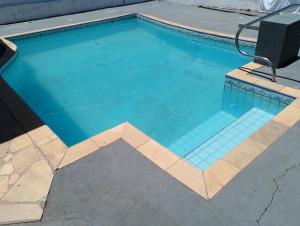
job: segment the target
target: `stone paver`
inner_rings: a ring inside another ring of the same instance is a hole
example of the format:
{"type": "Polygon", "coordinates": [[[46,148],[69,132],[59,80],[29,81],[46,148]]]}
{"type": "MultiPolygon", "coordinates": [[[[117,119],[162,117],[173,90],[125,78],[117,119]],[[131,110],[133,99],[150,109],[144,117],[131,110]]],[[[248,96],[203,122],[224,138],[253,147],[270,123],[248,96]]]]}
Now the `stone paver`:
{"type": "Polygon", "coordinates": [[[123,131],[123,136],[121,137],[132,146],[136,148],[140,146],[150,140],[150,139],[147,135],[143,133],[139,130],[130,124],[129,123],[125,123],[123,131]]]}
{"type": "MultiPolygon", "coordinates": [[[[222,159],[220,159],[214,164],[209,167],[204,173],[205,179],[206,179],[209,177],[216,181],[218,184],[222,185],[222,187],[228,183],[239,171],[239,169],[231,164],[227,162],[222,159]]],[[[211,196],[212,198],[212,196],[209,191],[208,193],[210,197],[211,196]]]]}
{"type": "Polygon", "coordinates": [[[42,209],[39,205],[35,204],[0,204],[0,224],[3,223],[11,223],[20,222],[35,221],[41,219],[42,213],[42,209]]]}
{"type": "Polygon", "coordinates": [[[284,133],[287,131],[288,127],[287,127],[280,123],[278,123],[274,121],[270,121],[262,128],[253,134],[251,137],[252,138],[257,141],[268,146],[274,142],[277,139],[284,133]]]}
{"type": "Polygon", "coordinates": [[[21,177],[13,186],[2,199],[3,201],[12,202],[10,203],[19,202],[36,202],[41,200],[46,197],[50,188],[51,183],[53,175],[51,169],[48,164],[46,160],[41,160],[33,164],[31,168],[24,174],[21,177]]]}
{"type": "Polygon", "coordinates": [[[9,180],[9,185],[12,185],[19,179],[20,175],[16,173],[12,174],[11,173],[9,180]]]}
{"type": "Polygon", "coordinates": [[[3,159],[3,161],[7,162],[8,161],[12,159],[13,157],[13,155],[11,154],[7,154],[3,159]]]}
{"type": "Polygon", "coordinates": [[[202,197],[207,198],[207,191],[204,177],[203,172],[199,171],[183,160],[179,160],[167,170],[168,173],[197,193],[202,195],[202,197]]]}
{"type": "Polygon", "coordinates": [[[66,146],[61,140],[57,139],[56,139],[52,141],[49,140],[49,142],[45,144],[40,147],[42,151],[45,155],[49,162],[50,162],[53,169],[57,169],[58,166],[63,157],[66,152],[68,148],[66,146]]]}
{"type": "Polygon", "coordinates": [[[168,150],[162,146],[158,143],[153,140],[150,140],[138,148],[137,150],[164,170],[166,170],[177,161],[180,159],[180,158],[173,153],[168,150]]]}
{"type": "Polygon", "coordinates": [[[0,158],[3,158],[1,157],[6,156],[9,150],[8,146],[8,142],[3,142],[5,143],[1,143],[0,146],[0,158]]]}
{"type": "Polygon", "coordinates": [[[44,125],[45,126],[42,126],[36,129],[31,131],[28,133],[29,135],[33,140],[33,141],[38,142],[44,139],[45,138],[50,136],[54,134],[53,133],[48,126],[44,125]]]}
{"type": "Polygon", "coordinates": [[[8,189],[8,182],[9,176],[0,176],[0,194],[6,193],[8,189]]]}
{"type": "Polygon", "coordinates": [[[14,167],[12,163],[10,162],[6,162],[8,163],[5,163],[1,166],[0,171],[0,176],[4,175],[8,175],[14,172],[14,167]]]}
{"type": "Polygon", "coordinates": [[[123,133],[124,127],[124,123],[122,123],[122,124],[114,128],[108,130],[93,137],[92,138],[93,141],[100,147],[107,145],[121,138],[123,133]]]}
{"type": "Polygon", "coordinates": [[[260,154],[266,149],[266,146],[250,138],[249,138],[241,144],[239,145],[224,156],[223,159],[227,161],[240,169],[242,169],[248,165],[250,163],[260,154]]]}
{"type": "Polygon", "coordinates": [[[69,164],[86,156],[92,153],[98,149],[99,148],[95,142],[91,139],[84,141],[69,148],[66,154],[58,167],[61,168],[69,164]]]}
{"type": "Polygon", "coordinates": [[[40,157],[38,151],[35,146],[31,145],[15,155],[12,160],[12,162],[15,167],[16,172],[20,174],[22,173],[26,170],[34,163],[40,159],[40,157]]]}
{"type": "Polygon", "coordinates": [[[279,113],[273,120],[282,124],[289,127],[293,126],[300,118],[300,108],[298,108],[293,106],[289,106],[285,109],[285,113],[279,113]]]}
{"type": "Polygon", "coordinates": [[[15,138],[9,142],[9,148],[11,152],[15,152],[20,150],[32,144],[32,142],[30,138],[27,134],[22,135],[15,138]]]}
{"type": "Polygon", "coordinates": [[[2,143],[0,147],[1,152],[0,163],[0,224],[5,223],[25,222],[38,220],[41,218],[44,206],[44,203],[47,197],[53,177],[53,173],[62,157],[62,148],[55,149],[50,153],[51,148],[61,147],[54,139],[54,143],[59,145],[53,145],[53,141],[49,138],[49,145],[45,144],[43,151],[35,144],[41,139],[51,136],[52,139],[57,138],[48,132],[48,129],[43,128],[38,130],[43,132],[41,136],[36,132],[32,132],[35,141],[26,133],[16,137],[10,141],[2,143]]]}

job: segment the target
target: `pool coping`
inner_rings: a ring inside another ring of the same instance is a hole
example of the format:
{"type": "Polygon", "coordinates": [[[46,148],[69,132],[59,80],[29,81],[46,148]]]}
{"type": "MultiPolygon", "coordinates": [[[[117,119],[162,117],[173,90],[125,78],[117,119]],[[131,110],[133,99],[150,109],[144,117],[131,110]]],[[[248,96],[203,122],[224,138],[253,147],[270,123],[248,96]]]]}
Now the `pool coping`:
{"type": "MultiPolygon", "coordinates": [[[[17,46],[13,43],[5,38],[4,38],[0,36],[0,40],[9,48],[13,51],[16,52],[17,50],[17,46]]],[[[0,65],[0,66],[4,66],[2,65],[0,65]]]]}
{"type": "MultiPolygon", "coordinates": [[[[119,139],[122,139],[131,145],[138,152],[154,163],[164,171],[207,200],[211,199],[220,191],[240,172],[260,155],[282,135],[300,119],[300,90],[295,89],[251,76],[252,71],[262,66],[256,63],[248,63],[240,68],[230,71],[226,76],[266,89],[296,98],[293,102],[269,122],[220,159],[213,164],[206,170],[201,170],[193,166],[157,142],[129,123],[125,122],[113,128],[100,133],[92,137],[70,147],[66,146],[46,124],[8,142],[9,147],[16,142],[22,150],[27,147],[28,143],[25,145],[29,138],[47,161],[53,173],[57,170],[62,168],[90,154],[119,139]]],[[[233,35],[196,28],[165,20],[145,14],[121,14],[123,15],[64,26],[58,26],[52,29],[45,29],[34,32],[26,33],[21,33],[12,37],[27,35],[34,33],[48,32],[52,30],[60,29],[97,22],[118,19],[125,16],[139,15],[162,23],[196,32],[209,34],[215,36],[233,39],[233,35]]],[[[28,214],[25,218],[22,214],[18,215],[15,210],[13,219],[0,219],[0,223],[11,223],[40,220],[42,216],[44,200],[39,200],[34,204],[39,203],[39,208],[37,212],[36,206],[26,207],[28,214]]],[[[8,201],[8,205],[23,205],[24,208],[29,203],[15,202],[8,201]]],[[[44,188],[44,193],[48,194],[52,178],[44,188]]],[[[0,199],[0,206],[7,195],[10,191],[9,189],[5,194],[1,194],[0,199]]],[[[16,50],[15,45],[10,42],[6,43],[10,46],[16,50]]],[[[243,40],[252,42],[256,39],[246,38],[243,40]]],[[[10,188],[11,189],[19,183],[15,182],[10,188]]]]}
{"type": "MultiPolygon", "coordinates": [[[[67,25],[61,25],[50,27],[52,28],[39,29],[27,32],[23,32],[12,34],[14,35],[9,35],[3,36],[2,40],[3,39],[13,38],[21,36],[25,36],[35,34],[60,30],[64,30],[69,28],[73,28],[79,26],[89,25],[94,23],[96,24],[100,22],[110,21],[117,20],[127,17],[132,17],[139,16],[143,17],[160,22],[160,23],[187,30],[195,32],[219,37],[224,38],[234,39],[235,37],[234,35],[226,33],[205,29],[200,28],[196,28],[191,26],[184,25],[179,23],[170,21],[160,18],[144,13],[124,13],[116,16],[110,16],[99,19],[85,21],[83,22],[71,23],[67,25]]],[[[255,38],[248,37],[242,36],[240,36],[240,40],[243,41],[251,42],[255,42],[258,40],[255,38]]]]}
{"type": "Polygon", "coordinates": [[[2,55],[0,61],[0,73],[2,69],[6,65],[15,54],[17,51],[17,46],[15,44],[8,40],[0,36],[0,44],[1,42],[5,49],[5,51],[2,55]]]}

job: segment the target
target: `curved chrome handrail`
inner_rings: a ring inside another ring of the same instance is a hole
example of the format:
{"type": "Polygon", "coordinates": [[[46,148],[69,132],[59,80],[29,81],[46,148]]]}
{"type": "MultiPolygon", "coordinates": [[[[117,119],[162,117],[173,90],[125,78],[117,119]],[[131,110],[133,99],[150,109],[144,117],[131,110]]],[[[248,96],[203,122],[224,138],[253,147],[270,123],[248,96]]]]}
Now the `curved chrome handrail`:
{"type": "Polygon", "coordinates": [[[235,38],[235,44],[237,49],[242,55],[256,59],[263,61],[272,69],[272,81],[275,82],[276,80],[276,68],[273,64],[268,58],[260,56],[254,54],[250,54],[241,49],[239,42],[239,37],[242,31],[251,25],[265,19],[269,18],[282,12],[288,9],[290,9],[296,7],[300,7],[300,4],[293,4],[279,10],[262,17],[260,17],[241,26],[237,32],[235,38]]]}

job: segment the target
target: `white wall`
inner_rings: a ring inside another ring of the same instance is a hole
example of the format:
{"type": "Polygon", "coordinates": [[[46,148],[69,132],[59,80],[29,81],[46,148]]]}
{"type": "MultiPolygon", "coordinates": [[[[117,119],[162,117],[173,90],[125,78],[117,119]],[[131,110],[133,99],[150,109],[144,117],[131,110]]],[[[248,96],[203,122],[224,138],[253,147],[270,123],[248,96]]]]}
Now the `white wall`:
{"type": "Polygon", "coordinates": [[[125,5],[149,1],[150,0],[0,0],[0,24],[5,24],[38,19],[46,18],[48,17],[74,13],[104,8],[125,5]]]}

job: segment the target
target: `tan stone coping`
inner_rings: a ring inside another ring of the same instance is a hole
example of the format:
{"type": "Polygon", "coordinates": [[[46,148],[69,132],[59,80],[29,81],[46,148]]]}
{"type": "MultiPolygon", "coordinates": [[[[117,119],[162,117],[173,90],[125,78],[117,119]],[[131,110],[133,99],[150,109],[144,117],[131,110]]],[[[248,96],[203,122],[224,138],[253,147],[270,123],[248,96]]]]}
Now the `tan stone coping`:
{"type": "MultiPolygon", "coordinates": [[[[50,28],[40,29],[28,32],[17,33],[13,35],[9,35],[4,38],[7,38],[30,35],[36,33],[40,33],[58,30],[63,29],[70,28],[87,24],[102,22],[117,19],[124,17],[139,15],[143,17],[157,21],[161,23],[188,30],[211,35],[225,38],[234,39],[235,35],[215,31],[206,29],[197,28],[185,25],[175,22],[170,21],[144,13],[123,13],[125,14],[120,14],[117,16],[111,16],[100,19],[90,20],[88,20],[84,22],[72,23],[67,25],[55,26],[50,28]]],[[[252,42],[256,42],[257,40],[256,38],[252,38],[243,36],[240,36],[240,40],[245,41],[252,42]]],[[[12,44],[15,46],[13,43],[12,44]]]]}
{"type": "Polygon", "coordinates": [[[0,40],[9,47],[9,48],[15,52],[17,51],[17,46],[13,43],[6,39],[0,36],[0,40]]]}
{"type": "MultiPolygon", "coordinates": [[[[279,114],[263,127],[212,165],[206,170],[201,170],[191,165],[183,159],[177,156],[172,152],[155,141],[129,123],[125,122],[113,128],[103,132],[73,146],[67,147],[55,134],[49,127],[45,125],[31,131],[4,143],[0,144],[0,224],[39,220],[42,216],[44,205],[52,180],[54,171],[70,164],[82,158],[119,139],[123,139],[140,153],[170,175],[207,200],[212,198],[243,169],[255,159],[300,119],[300,91],[274,83],[256,78],[249,75],[252,70],[262,65],[251,63],[229,73],[228,76],[291,96],[295,97],[294,101],[279,114]]],[[[221,33],[192,28],[175,23],[159,19],[148,15],[141,14],[158,21],[190,30],[228,37],[229,36],[221,33]]]]}
{"type": "Polygon", "coordinates": [[[17,37],[30,35],[39,33],[43,33],[51,31],[55,31],[63,29],[63,30],[66,29],[79,26],[86,25],[94,23],[99,23],[107,21],[111,21],[123,18],[124,17],[133,16],[137,15],[133,13],[123,13],[125,14],[120,14],[116,16],[110,16],[99,19],[92,20],[88,20],[83,22],[71,23],[67,25],[62,25],[54,26],[50,28],[38,29],[27,32],[23,32],[12,34],[14,35],[8,35],[4,37],[7,38],[13,38],[17,37]]]}
{"type": "Polygon", "coordinates": [[[17,49],[17,46],[13,43],[6,39],[0,36],[0,39],[1,45],[4,45],[5,50],[0,56],[0,69],[6,68],[4,67],[10,64],[8,63],[11,62],[12,58],[16,53],[17,49]]]}
{"type": "MultiPolygon", "coordinates": [[[[230,34],[226,33],[209,30],[207,29],[197,28],[185,25],[175,22],[170,21],[157,17],[148,14],[142,13],[138,13],[136,14],[153,20],[154,20],[164,24],[170,25],[176,27],[181,28],[192,31],[200,33],[208,34],[209,35],[216,36],[224,38],[235,39],[235,35],[230,34]]],[[[239,40],[251,42],[256,42],[257,40],[256,38],[252,38],[243,36],[240,36],[239,40]]]]}

